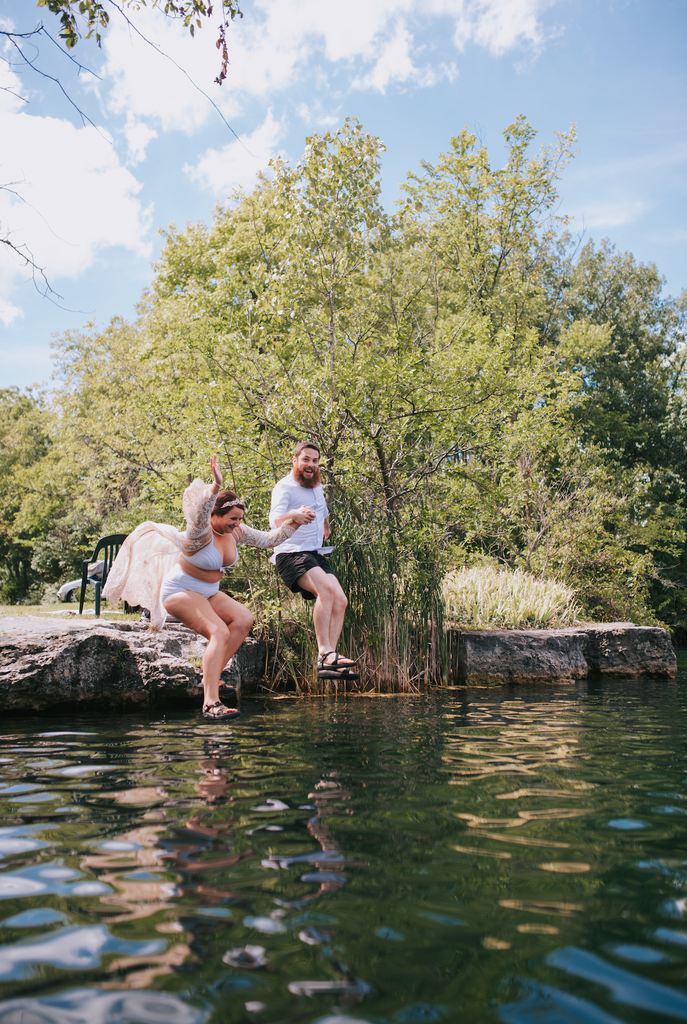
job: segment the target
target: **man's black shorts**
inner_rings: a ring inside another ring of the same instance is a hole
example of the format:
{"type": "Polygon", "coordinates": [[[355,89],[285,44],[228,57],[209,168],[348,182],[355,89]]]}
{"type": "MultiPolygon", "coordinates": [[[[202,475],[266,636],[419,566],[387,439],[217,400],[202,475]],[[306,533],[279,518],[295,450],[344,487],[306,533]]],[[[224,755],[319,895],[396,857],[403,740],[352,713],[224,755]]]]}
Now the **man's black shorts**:
{"type": "Polygon", "coordinates": [[[317,567],[321,568],[325,573],[334,575],[325,557],[314,551],[297,551],[277,554],[275,563],[277,571],[284,583],[292,592],[301,594],[305,600],[316,600],[316,595],[300,587],[297,581],[307,572],[311,569],[317,567]]]}

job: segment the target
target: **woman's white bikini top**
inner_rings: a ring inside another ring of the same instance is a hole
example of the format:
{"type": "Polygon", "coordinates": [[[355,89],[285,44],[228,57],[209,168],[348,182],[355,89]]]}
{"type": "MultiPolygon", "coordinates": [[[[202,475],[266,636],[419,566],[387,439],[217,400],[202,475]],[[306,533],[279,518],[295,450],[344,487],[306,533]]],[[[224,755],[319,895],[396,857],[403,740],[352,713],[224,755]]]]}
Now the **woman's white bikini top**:
{"type": "Polygon", "coordinates": [[[222,557],[216,546],[212,542],[193,554],[183,554],[184,559],[196,567],[202,570],[216,570],[220,569],[224,570],[230,568],[238,562],[239,555],[237,549],[235,559],[229,566],[222,566],[222,557]]]}

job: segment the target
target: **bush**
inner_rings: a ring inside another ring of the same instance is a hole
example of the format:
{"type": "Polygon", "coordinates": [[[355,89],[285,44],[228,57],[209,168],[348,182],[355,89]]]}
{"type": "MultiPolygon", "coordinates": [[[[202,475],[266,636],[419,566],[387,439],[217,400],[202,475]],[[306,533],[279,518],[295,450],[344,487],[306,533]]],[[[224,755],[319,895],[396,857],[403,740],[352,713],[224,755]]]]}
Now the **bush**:
{"type": "Polygon", "coordinates": [[[582,610],[576,601],[574,590],[554,580],[538,578],[521,570],[501,571],[488,565],[451,571],[444,579],[442,589],[449,626],[471,628],[561,628],[578,624],[582,610]]]}

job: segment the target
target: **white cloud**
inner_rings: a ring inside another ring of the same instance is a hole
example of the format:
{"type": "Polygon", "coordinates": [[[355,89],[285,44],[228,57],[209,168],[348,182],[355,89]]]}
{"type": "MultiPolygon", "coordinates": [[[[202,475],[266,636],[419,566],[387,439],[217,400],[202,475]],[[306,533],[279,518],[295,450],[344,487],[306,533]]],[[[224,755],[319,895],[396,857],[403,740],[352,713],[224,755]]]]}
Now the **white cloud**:
{"type": "Polygon", "coordinates": [[[23,316],[23,313],[21,309],[10,302],[0,298],[0,321],[5,327],[9,327],[17,318],[23,316]]]}
{"type": "Polygon", "coordinates": [[[214,116],[209,100],[193,87],[174,61],[211,97],[229,121],[239,115],[250,98],[275,100],[276,95],[292,86],[316,65],[318,56],[350,73],[351,86],[384,92],[393,83],[413,82],[418,86],[430,86],[445,77],[452,81],[458,72],[451,62],[437,64],[421,45],[421,35],[438,19],[453,27],[455,47],[462,51],[469,42],[500,56],[512,48],[540,49],[547,38],[539,16],[557,0],[425,0],[420,11],[414,0],[308,0],[256,0],[242,20],[231,23],[228,34],[230,61],[227,79],[221,88],[212,83],[220,62],[214,27],[207,25],[191,39],[180,24],[168,21],[152,8],[138,10],[135,22],[142,34],[167,54],[167,59],[132,31],[123,20],[113,17],[105,37],[105,77],[114,84],[106,99],[111,112],[126,115],[134,123],[155,121],[165,132],[177,129],[191,134],[214,116]]]}
{"type": "Polygon", "coordinates": [[[353,82],[354,87],[363,88],[373,88],[384,94],[388,85],[394,82],[403,82],[413,78],[418,79],[420,71],[413,62],[411,54],[412,42],[412,37],[407,27],[403,22],[399,22],[393,35],[382,46],[381,51],[374,66],[364,77],[353,82]]]}
{"type": "MultiPolygon", "coordinates": [[[[6,147],[0,167],[0,183],[11,187],[0,189],[0,232],[19,248],[26,246],[39,266],[43,267],[51,283],[59,278],[76,276],[92,265],[98,250],[110,246],[124,246],[139,255],[149,255],[151,248],[146,239],[149,228],[150,212],[143,209],[136,196],[141,186],[131,172],[121,165],[108,137],[91,126],[78,128],[63,119],[35,116],[24,112],[26,108],[13,93],[0,90],[0,137],[13,140],[11,147],[6,147]]],[[[0,246],[1,289],[3,294],[3,323],[19,315],[8,297],[13,285],[27,276],[27,270],[21,259],[7,246],[0,246]]],[[[8,85],[17,93],[17,78],[6,70],[0,79],[0,86],[8,85]]]]}
{"type": "Polygon", "coordinates": [[[564,204],[568,212],[574,212],[577,226],[583,225],[585,229],[607,230],[634,224],[646,217],[647,213],[660,207],[660,197],[656,192],[656,180],[662,181],[665,189],[671,181],[682,184],[687,163],[687,144],[679,138],[667,145],[659,143],[648,133],[636,138],[638,152],[604,159],[588,160],[572,166],[566,176],[564,204]]]}
{"type": "Polygon", "coordinates": [[[204,154],[195,166],[187,165],[184,169],[189,176],[218,197],[226,197],[236,189],[248,189],[254,184],[256,174],[267,167],[271,158],[276,155],[276,146],[283,132],[282,126],[269,111],[262,125],[251,134],[243,136],[219,150],[211,149],[204,154]]]}
{"type": "Polygon", "coordinates": [[[151,140],[157,137],[158,132],[151,128],[145,123],[140,121],[136,121],[129,117],[124,131],[128,146],[130,162],[134,164],[141,162],[145,159],[147,146],[151,140]]]}
{"type": "Polygon", "coordinates": [[[545,41],[546,36],[539,20],[541,12],[556,0],[466,0],[454,4],[449,1],[446,7],[461,8],[456,19],[455,44],[461,51],[469,41],[486,48],[497,56],[501,56],[508,50],[525,44],[539,50],[545,41]]]}
{"type": "Polygon", "coordinates": [[[319,99],[315,99],[310,105],[302,103],[297,106],[295,111],[298,117],[309,126],[315,126],[325,128],[331,128],[340,124],[341,118],[338,108],[335,112],[326,111],[322,103],[319,99]]]}
{"type": "Polygon", "coordinates": [[[617,201],[611,201],[604,203],[585,204],[582,208],[581,218],[586,229],[619,227],[636,221],[646,209],[647,204],[639,199],[629,199],[617,201]]]}

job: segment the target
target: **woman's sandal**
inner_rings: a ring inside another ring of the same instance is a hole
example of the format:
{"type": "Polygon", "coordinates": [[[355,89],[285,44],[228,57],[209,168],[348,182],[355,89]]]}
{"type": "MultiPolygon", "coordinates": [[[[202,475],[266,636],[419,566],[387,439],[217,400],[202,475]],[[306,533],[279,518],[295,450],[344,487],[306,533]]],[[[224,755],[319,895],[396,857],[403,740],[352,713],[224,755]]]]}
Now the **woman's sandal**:
{"type": "Polygon", "coordinates": [[[211,704],[203,705],[201,713],[202,717],[214,720],[222,720],[228,718],[236,718],[240,713],[238,709],[229,709],[219,700],[211,704]],[[213,713],[212,709],[222,708],[225,710],[213,713]]]}
{"type": "Polygon", "coordinates": [[[317,674],[318,678],[331,679],[358,679],[360,675],[352,670],[356,664],[352,661],[339,664],[339,654],[333,651],[329,651],[319,656],[317,662],[317,674]],[[334,660],[326,664],[326,658],[333,654],[334,660]]]}

